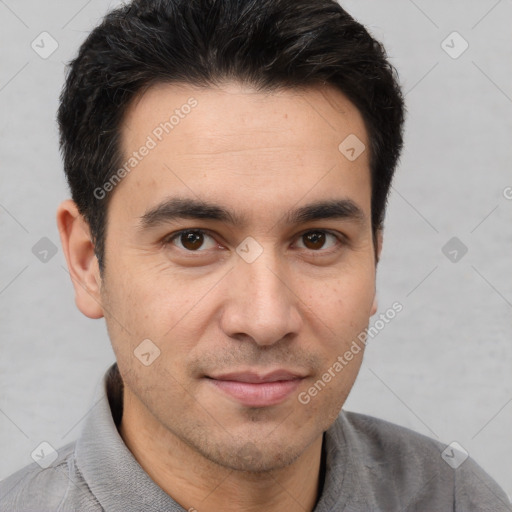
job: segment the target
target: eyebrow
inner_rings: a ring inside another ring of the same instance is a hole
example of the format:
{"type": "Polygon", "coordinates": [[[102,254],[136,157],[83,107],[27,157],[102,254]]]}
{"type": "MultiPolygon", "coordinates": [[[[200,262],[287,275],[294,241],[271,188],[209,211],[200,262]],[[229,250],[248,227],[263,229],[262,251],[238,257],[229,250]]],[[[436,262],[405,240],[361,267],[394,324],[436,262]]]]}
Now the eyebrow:
{"type": "MultiPolygon", "coordinates": [[[[188,198],[172,197],[164,200],[154,207],[145,212],[139,219],[139,230],[148,230],[169,222],[180,219],[215,220],[233,225],[244,226],[247,222],[247,217],[222,206],[204,200],[188,198]]],[[[363,210],[351,199],[335,199],[337,200],[318,201],[287,212],[284,216],[284,223],[291,224],[299,224],[318,220],[335,219],[346,219],[362,225],[366,223],[367,218],[363,210]]]]}

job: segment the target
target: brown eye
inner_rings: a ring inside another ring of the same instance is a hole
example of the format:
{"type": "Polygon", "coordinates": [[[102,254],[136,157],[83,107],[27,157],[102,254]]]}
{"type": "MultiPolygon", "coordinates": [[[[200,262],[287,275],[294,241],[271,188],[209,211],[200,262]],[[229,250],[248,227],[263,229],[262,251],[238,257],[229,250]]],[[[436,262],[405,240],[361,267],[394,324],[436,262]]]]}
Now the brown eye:
{"type": "Polygon", "coordinates": [[[311,232],[303,235],[305,246],[309,249],[318,250],[316,249],[321,249],[325,242],[325,233],[321,232],[311,232]]]}
{"type": "Polygon", "coordinates": [[[300,239],[304,247],[300,247],[315,251],[318,251],[322,249],[328,249],[334,247],[338,241],[337,237],[330,233],[323,231],[310,231],[303,234],[300,239]],[[326,247],[325,246],[328,241],[328,237],[335,241],[326,247]]]}
{"type": "Polygon", "coordinates": [[[215,242],[212,237],[200,230],[185,230],[187,231],[182,231],[174,235],[169,241],[171,243],[184,250],[198,252],[215,246],[215,242]]]}
{"type": "Polygon", "coordinates": [[[196,250],[200,248],[203,243],[203,237],[202,233],[196,232],[187,232],[181,234],[180,238],[183,246],[184,247],[189,250],[196,250]]]}

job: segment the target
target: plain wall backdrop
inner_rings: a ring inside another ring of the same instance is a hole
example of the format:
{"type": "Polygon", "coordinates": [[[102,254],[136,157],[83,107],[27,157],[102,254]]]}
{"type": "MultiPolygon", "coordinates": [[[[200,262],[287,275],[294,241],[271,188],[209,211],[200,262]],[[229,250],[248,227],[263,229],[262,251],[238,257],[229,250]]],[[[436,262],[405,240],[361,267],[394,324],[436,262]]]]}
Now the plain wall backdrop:
{"type": "MultiPolygon", "coordinates": [[[[377,416],[410,428],[448,444],[456,440],[512,496],[512,79],[512,0],[346,0],[341,4],[384,43],[403,84],[408,109],[405,148],[390,197],[382,256],[378,272],[379,314],[398,301],[404,310],[369,342],[361,373],[344,408],[377,416]]],[[[32,461],[31,453],[43,440],[58,448],[76,438],[104,371],[114,360],[104,321],[84,318],[75,306],[73,289],[60,245],[54,214],[60,201],[69,197],[60,159],[55,117],[66,64],[73,57],[87,34],[116,3],[102,0],[0,0],[0,227],[1,231],[0,278],[0,479],[32,461]]]]}

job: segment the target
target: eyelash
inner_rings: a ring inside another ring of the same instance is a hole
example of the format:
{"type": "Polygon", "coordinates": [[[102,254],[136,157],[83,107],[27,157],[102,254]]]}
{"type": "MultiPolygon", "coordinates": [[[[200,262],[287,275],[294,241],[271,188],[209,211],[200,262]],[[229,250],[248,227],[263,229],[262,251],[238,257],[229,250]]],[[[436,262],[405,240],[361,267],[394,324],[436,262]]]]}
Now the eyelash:
{"type": "MultiPolygon", "coordinates": [[[[347,244],[346,238],[343,234],[323,229],[309,229],[298,234],[296,238],[300,238],[309,233],[324,233],[333,236],[337,242],[334,248],[326,250],[321,249],[317,250],[309,249],[300,249],[305,250],[314,254],[323,255],[328,255],[338,251],[342,246],[347,244]]],[[[172,242],[183,234],[192,232],[206,235],[215,240],[215,236],[207,230],[196,228],[189,228],[172,233],[164,238],[161,245],[165,246],[172,245],[172,242]]],[[[176,247],[178,249],[190,254],[199,254],[209,251],[207,250],[202,250],[194,251],[183,249],[176,247]]]]}

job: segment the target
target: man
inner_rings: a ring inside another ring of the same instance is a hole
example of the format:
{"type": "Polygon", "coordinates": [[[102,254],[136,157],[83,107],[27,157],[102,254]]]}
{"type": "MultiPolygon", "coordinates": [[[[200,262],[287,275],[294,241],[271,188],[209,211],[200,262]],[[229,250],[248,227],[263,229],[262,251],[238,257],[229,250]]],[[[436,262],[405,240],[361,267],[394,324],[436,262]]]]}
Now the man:
{"type": "Polygon", "coordinates": [[[1,483],[2,510],[213,511],[510,511],[507,497],[470,458],[453,468],[442,459],[444,445],[403,428],[367,416],[341,411],[362,363],[369,318],[376,312],[375,275],[380,252],[386,200],[402,143],[403,101],[394,73],[381,46],[333,0],[139,0],[111,12],[84,42],[67,76],[58,116],[65,169],[73,199],[59,205],[57,221],[80,312],[91,318],[105,318],[117,362],[106,373],[102,398],[89,414],[79,440],[61,449],[57,460],[44,470],[34,463],[1,483]]]}

